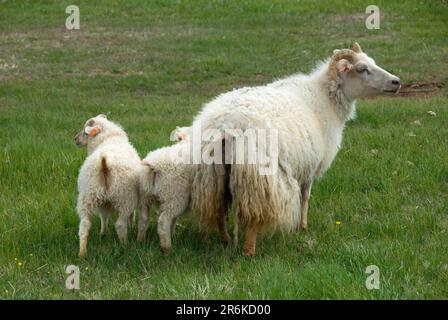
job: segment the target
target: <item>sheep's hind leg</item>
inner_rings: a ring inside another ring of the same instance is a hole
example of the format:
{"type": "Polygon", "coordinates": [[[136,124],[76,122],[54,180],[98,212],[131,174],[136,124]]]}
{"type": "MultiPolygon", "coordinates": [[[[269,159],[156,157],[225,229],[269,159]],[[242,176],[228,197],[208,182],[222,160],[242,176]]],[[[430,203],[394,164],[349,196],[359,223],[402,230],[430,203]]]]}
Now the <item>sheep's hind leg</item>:
{"type": "Polygon", "coordinates": [[[300,225],[300,229],[305,230],[307,230],[308,226],[307,221],[307,215],[308,211],[310,194],[311,192],[312,182],[308,182],[301,185],[301,210],[300,225]]]}
{"type": "Polygon", "coordinates": [[[255,256],[256,246],[257,228],[255,224],[252,222],[248,224],[246,233],[246,237],[244,247],[244,255],[249,258],[255,256]]]}
{"type": "Polygon", "coordinates": [[[81,258],[85,258],[87,255],[87,251],[88,237],[91,226],[91,221],[92,211],[87,209],[81,209],[79,214],[81,219],[80,221],[79,230],[80,245],[79,256],[81,258]]]}
{"type": "Polygon", "coordinates": [[[177,217],[184,211],[179,209],[173,210],[175,209],[168,210],[165,208],[161,207],[161,213],[158,220],[158,226],[157,230],[159,235],[161,248],[164,253],[168,253],[171,247],[171,241],[172,231],[174,231],[175,222],[177,217]]]}
{"type": "Polygon", "coordinates": [[[143,205],[141,208],[141,212],[138,224],[138,230],[137,241],[142,242],[144,242],[146,237],[146,233],[148,228],[149,220],[149,213],[150,209],[147,205],[143,205]]]}

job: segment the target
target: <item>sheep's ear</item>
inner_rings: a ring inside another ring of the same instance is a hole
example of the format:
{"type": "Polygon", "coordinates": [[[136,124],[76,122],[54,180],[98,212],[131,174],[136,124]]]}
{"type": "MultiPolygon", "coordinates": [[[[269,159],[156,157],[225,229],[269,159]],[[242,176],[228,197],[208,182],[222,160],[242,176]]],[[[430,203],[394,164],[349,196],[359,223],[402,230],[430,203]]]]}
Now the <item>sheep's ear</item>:
{"type": "Polygon", "coordinates": [[[360,46],[357,42],[354,42],[352,46],[352,50],[357,53],[361,53],[362,51],[362,50],[360,46]]]}
{"type": "Polygon", "coordinates": [[[98,115],[98,117],[101,117],[107,119],[107,115],[103,114],[99,114],[101,115],[98,115]]]}
{"type": "Polygon", "coordinates": [[[90,137],[94,137],[100,132],[100,128],[96,126],[87,126],[84,130],[86,134],[90,137]]]}
{"type": "Polygon", "coordinates": [[[340,52],[340,49],[334,49],[333,51],[333,55],[334,55],[340,52]]]}
{"type": "Polygon", "coordinates": [[[343,59],[339,61],[336,67],[338,72],[341,73],[346,73],[350,71],[353,67],[353,65],[347,60],[343,59]]]}

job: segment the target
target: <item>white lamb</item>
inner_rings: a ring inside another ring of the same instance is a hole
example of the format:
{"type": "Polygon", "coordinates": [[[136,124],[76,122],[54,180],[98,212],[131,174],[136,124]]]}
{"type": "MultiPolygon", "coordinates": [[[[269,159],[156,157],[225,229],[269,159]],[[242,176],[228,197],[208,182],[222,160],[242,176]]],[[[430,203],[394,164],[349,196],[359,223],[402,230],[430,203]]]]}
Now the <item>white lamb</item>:
{"type": "Polygon", "coordinates": [[[93,213],[99,211],[101,219],[101,236],[107,232],[108,217],[114,211],[118,212],[118,218],[115,224],[116,232],[121,243],[127,243],[127,236],[128,222],[139,205],[139,181],[138,177],[141,166],[140,157],[128,140],[127,135],[120,126],[108,120],[105,115],[99,115],[86,121],[83,129],[75,137],[76,144],[80,147],[87,145],[88,155],[80,170],[78,181],[78,188],[79,194],[77,204],[77,211],[80,217],[79,235],[80,239],[80,246],[79,257],[84,258],[87,254],[87,242],[93,213]]]}
{"type": "MultiPolygon", "coordinates": [[[[330,166],[340,147],[345,123],[355,115],[355,100],[361,97],[378,95],[387,92],[397,92],[401,86],[399,78],[378,67],[373,60],[362,51],[356,42],[351,49],[335,50],[333,56],[308,75],[297,74],[264,86],[240,89],[221,95],[206,105],[194,121],[193,126],[201,125],[202,130],[218,130],[222,132],[229,129],[239,129],[243,131],[256,128],[276,131],[278,135],[278,170],[272,175],[260,175],[260,165],[247,163],[239,164],[231,163],[229,175],[220,175],[218,169],[222,164],[203,164],[198,167],[192,187],[192,211],[211,227],[218,227],[221,233],[225,233],[225,219],[221,214],[227,205],[225,191],[230,188],[236,212],[236,226],[241,222],[247,228],[244,249],[245,256],[253,256],[255,252],[256,236],[263,231],[273,231],[279,226],[284,226],[288,229],[295,229],[299,220],[303,229],[307,228],[307,210],[313,179],[322,175],[330,166]],[[229,179],[228,187],[222,188],[224,179],[229,179]]],[[[210,148],[211,143],[205,142],[202,149],[210,148]]]]}
{"type": "Polygon", "coordinates": [[[193,169],[194,165],[181,163],[174,161],[177,154],[182,154],[186,148],[191,148],[187,138],[190,134],[189,128],[181,128],[177,127],[172,139],[178,143],[152,151],[141,161],[143,165],[141,170],[140,177],[141,213],[138,229],[137,241],[144,241],[148,226],[149,210],[152,205],[158,205],[160,210],[158,221],[158,231],[161,247],[164,252],[168,252],[171,246],[171,237],[174,230],[177,218],[188,208],[190,200],[190,192],[194,170],[193,169]]]}

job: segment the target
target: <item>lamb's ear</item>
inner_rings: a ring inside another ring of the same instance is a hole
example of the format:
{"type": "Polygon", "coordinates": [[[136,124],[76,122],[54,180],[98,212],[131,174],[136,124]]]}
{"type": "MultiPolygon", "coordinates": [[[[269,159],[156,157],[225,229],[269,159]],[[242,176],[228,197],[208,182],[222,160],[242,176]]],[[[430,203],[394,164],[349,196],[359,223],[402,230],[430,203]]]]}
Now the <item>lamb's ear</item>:
{"type": "Polygon", "coordinates": [[[337,64],[336,68],[337,68],[338,73],[346,73],[350,71],[353,67],[353,66],[349,61],[345,59],[341,59],[337,64]]]}
{"type": "Polygon", "coordinates": [[[99,114],[98,117],[101,117],[107,119],[107,115],[103,114],[99,114]]]}
{"type": "Polygon", "coordinates": [[[152,170],[154,170],[154,168],[152,164],[151,164],[146,160],[142,160],[141,163],[142,165],[147,167],[152,170]]]}
{"type": "Polygon", "coordinates": [[[86,126],[84,130],[86,134],[90,137],[95,137],[101,131],[99,127],[97,126],[86,126]]]}
{"type": "Polygon", "coordinates": [[[334,55],[340,52],[340,49],[334,49],[333,51],[333,55],[334,55]]]}
{"type": "Polygon", "coordinates": [[[177,130],[176,128],[176,141],[179,142],[185,140],[186,136],[186,134],[182,129],[178,128],[177,130]]]}

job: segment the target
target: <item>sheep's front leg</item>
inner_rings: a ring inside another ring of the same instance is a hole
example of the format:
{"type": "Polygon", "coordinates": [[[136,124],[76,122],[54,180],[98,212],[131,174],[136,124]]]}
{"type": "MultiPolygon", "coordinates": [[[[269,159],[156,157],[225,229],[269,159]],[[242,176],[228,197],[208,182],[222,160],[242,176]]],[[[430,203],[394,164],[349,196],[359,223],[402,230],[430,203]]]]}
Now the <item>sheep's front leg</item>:
{"type": "Polygon", "coordinates": [[[87,254],[87,251],[88,237],[91,226],[91,219],[92,213],[90,210],[86,209],[81,209],[79,213],[81,220],[80,219],[79,232],[80,244],[79,257],[81,258],[85,258],[87,254]]]}
{"type": "Polygon", "coordinates": [[[136,223],[136,212],[135,209],[129,218],[129,224],[131,228],[135,228],[134,227],[136,223]]]}
{"type": "Polygon", "coordinates": [[[244,255],[247,257],[253,257],[255,254],[256,248],[256,244],[257,230],[256,225],[252,222],[253,223],[249,223],[247,229],[246,233],[246,237],[244,247],[244,255]]]}
{"type": "Polygon", "coordinates": [[[142,242],[144,242],[146,237],[146,233],[148,228],[149,220],[149,213],[150,209],[147,205],[143,205],[141,208],[141,212],[138,224],[138,230],[137,241],[142,242]]]}
{"type": "Polygon", "coordinates": [[[301,210],[300,225],[300,229],[305,230],[307,230],[308,226],[307,221],[307,215],[309,204],[310,193],[311,193],[312,182],[308,182],[301,185],[301,210]]]}
{"type": "Polygon", "coordinates": [[[103,237],[107,234],[108,228],[108,223],[109,215],[108,213],[104,211],[100,211],[101,227],[100,236],[103,237]]]}

